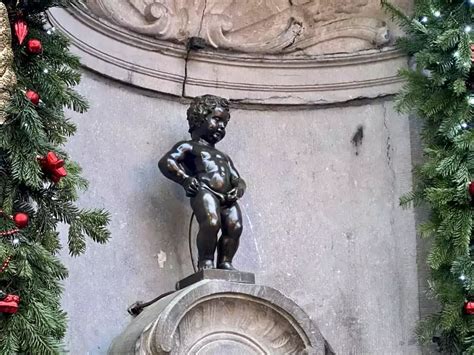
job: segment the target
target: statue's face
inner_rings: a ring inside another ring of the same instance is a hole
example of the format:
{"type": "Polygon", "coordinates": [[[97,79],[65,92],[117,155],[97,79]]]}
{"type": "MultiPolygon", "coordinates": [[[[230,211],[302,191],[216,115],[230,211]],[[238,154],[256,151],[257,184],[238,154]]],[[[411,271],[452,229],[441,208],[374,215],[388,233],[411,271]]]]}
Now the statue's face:
{"type": "Polygon", "coordinates": [[[203,124],[200,129],[201,131],[201,137],[208,142],[212,144],[215,144],[224,138],[225,134],[225,129],[230,118],[229,112],[220,107],[216,107],[206,118],[206,123],[203,124]]]}

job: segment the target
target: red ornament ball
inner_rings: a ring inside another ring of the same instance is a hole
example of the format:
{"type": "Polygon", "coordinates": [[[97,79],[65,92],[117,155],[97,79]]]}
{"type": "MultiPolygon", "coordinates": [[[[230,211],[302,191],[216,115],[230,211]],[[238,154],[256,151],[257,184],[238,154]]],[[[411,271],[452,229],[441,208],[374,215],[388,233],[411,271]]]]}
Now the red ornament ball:
{"type": "Polygon", "coordinates": [[[464,310],[466,314],[470,315],[474,315],[474,302],[470,301],[471,302],[465,302],[464,306],[464,310]]]}
{"type": "Polygon", "coordinates": [[[40,98],[39,94],[32,90],[27,90],[25,94],[25,95],[34,105],[38,105],[40,100],[40,98]]]}
{"type": "Polygon", "coordinates": [[[472,199],[474,199],[474,181],[471,181],[469,184],[468,188],[469,194],[472,199]]]}
{"type": "Polygon", "coordinates": [[[40,54],[42,51],[42,44],[40,40],[36,39],[29,39],[27,43],[27,49],[29,53],[34,54],[40,54]]]}
{"type": "Polygon", "coordinates": [[[28,214],[21,212],[17,213],[13,216],[13,218],[14,222],[17,227],[17,228],[21,229],[26,228],[29,222],[29,218],[28,214]]]}
{"type": "Polygon", "coordinates": [[[13,314],[17,312],[19,308],[20,297],[17,295],[10,294],[5,296],[1,301],[0,299],[0,312],[2,313],[13,314]]]}

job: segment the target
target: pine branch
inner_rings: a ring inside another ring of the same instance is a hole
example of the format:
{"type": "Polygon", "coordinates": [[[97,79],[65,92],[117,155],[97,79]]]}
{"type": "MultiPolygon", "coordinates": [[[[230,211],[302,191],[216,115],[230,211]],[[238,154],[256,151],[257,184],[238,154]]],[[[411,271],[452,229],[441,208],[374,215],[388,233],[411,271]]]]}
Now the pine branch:
{"type": "MultiPolygon", "coordinates": [[[[62,341],[66,331],[66,315],[61,309],[62,280],[67,277],[68,272],[56,255],[61,249],[60,236],[57,230],[59,223],[69,224],[68,245],[71,254],[77,255],[85,251],[87,238],[99,243],[105,243],[111,235],[107,229],[110,214],[100,209],[80,209],[75,204],[81,191],[87,188],[87,182],[81,175],[80,166],[71,160],[62,146],[76,130],[75,124],[65,117],[64,110],[69,109],[82,113],[88,109],[87,101],[73,89],[80,81],[80,63],[78,57],[70,53],[68,39],[58,31],[47,34],[44,29],[44,11],[53,6],[80,6],[76,1],[62,0],[37,0],[28,2],[8,0],[2,0],[12,15],[21,10],[28,25],[30,38],[38,38],[43,46],[43,53],[38,57],[25,50],[25,46],[13,39],[14,67],[18,86],[13,90],[10,102],[6,110],[8,116],[6,122],[0,126],[0,209],[8,215],[21,211],[29,215],[29,225],[14,235],[21,243],[14,247],[7,237],[0,240],[0,263],[8,257],[12,257],[8,268],[0,274],[0,290],[21,296],[21,302],[17,313],[10,315],[0,314],[0,354],[58,354],[64,352],[62,341]],[[49,152],[54,152],[64,159],[68,175],[56,182],[52,181],[53,174],[39,162],[38,158],[44,157],[49,152]],[[25,90],[33,90],[42,98],[39,103],[31,102],[25,95],[25,90]]],[[[3,215],[0,219],[0,231],[11,230],[16,225],[3,215]]]]}
{"type": "Polygon", "coordinates": [[[415,169],[415,189],[400,199],[402,205],[408,206],[413,202],[429,207],[431,212],[428,220],[418,228],[422,237],[431,239],[431,248],[427,260],[432,273],[429,280],[430,292],[439,303],[439,312],[422,320],[418,328],[420,342],[429,343],[434,339],[441,352],[453,354],[474,353],[474,316],[463,313],[464,303],[468,300],[474,301],[474,265],[471,255],[474,251],[473,232],[473,206],[466,189],[467,184],[474,180],[474,130],[465,128],[472,124],[474,111],[468,96],[473,94],[471,87],[474,73],[471,72],[471,37],[465,26],[471,23],[473,16],[472,7],[465,1],[433,0],[417,0],[412,18],[408,17],[395,7],[383,1],[383,5],[398,21],[408,34],[397,42],[400,48],[416,59],[416,69],[403,69],[399,74],[407,81],[397,98],[397,109],[402,112],[416,114],[423,122],[421,137],[424,147],[425,162],[415,169]]]}

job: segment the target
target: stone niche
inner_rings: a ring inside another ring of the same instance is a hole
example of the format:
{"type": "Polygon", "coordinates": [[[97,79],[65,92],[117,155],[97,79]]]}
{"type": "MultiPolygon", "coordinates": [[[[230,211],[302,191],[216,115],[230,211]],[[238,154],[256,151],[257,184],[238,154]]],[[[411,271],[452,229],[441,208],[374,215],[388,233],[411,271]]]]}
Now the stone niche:
{"type": "MultiPolygon", "coordinates": [[[[379,0],[130,0],[124,1],[102,0],[89,0],[78,4],[69,12],[54,9],[49,16],[53,24],[68,34],[77,53],[87,67],[118,80],[140,87],[177,96],[191,97],[208,93],[224,96],[239,102],[263,104],[321,104],[346,101],[367,97],[372,98],[395,93],[401,86],[396,72],[407,60],[391,46],[398,31],[381,9],[379,0]],[[199,38],[198,45],[190,45],[189,38],[199,38]]],[[[393,1],[403,9],[408,9],[409,0],[393,1]]]]}
{"type": "MultiPolygon", "coordinates": [[[[70,294],[101,294],[96,300],[64,298],[71,318],[71,348],[80,353],[102,354],[128,321],[125,308],[139,297],[149,299],[172,288],[174,282],[189,272],[187,249],[181,238],[188,232],[182,221],[187,212],[182,190],[171,190],[156,168],[156,155],[185,135],[184,104],[153,92],[188,98],[207,93],[229,97],[236,106],[231,132],[223,143],[226,151],[233,152],[252,185],[245,199],[247,217],[243,239],[247,253],[237,254],[241,267],[254,270],[262,283],[274,286],[299,303],[300,307],[271,287],[206,279],[176,292],[145,309],[114,342],[109,353],[180,353],[192,349],[197,353],[216,353],[217,338],[242,355],[250,349],[273,354],[291,347],[321,353],[326,345],[317,328],[302,308],[311,315],[339,354],[418,353],[411,342],[411,328],[418,316],[415,250],[415,231],[412,212],[398,209],[397,197],[411,188],[411,169],[408,121],[397,117],[389,100],[366,100],[360,105],[315,106],[392,95],[402,86],[396,72],[406,64],[406,58],[391,46],[398,31],[379,7],[379,0],[323,0],[317,1],[227,0],[97,0],[80,3],[69,10],[55,9],[48,15],[52,24],[71,39],[72,49],[89,69],[127,85],[121,85],[86,72],[80,91],[93,102],[88,120],[80,120],[82,133],[72,140],[72,154],[80,158],[94,188],[88,203],[111,206],[115,245],[70,264],[71,274],[67,289],[70,294]],[[363,144],[355,148],[351,142],[360,125],[364,127],[363,144]],[[189,37],[201,37],[204,47],[187,47],[189,37]],[[84,273],[96,262],[97,277],[90,279],[84,273]],[[156,264],[155,252],[167,255],[166,265],[156,264]],[[286,250],[293,250],[288,264],[280,261],[286,250]],[[276,160],[274,154],[284,146],[283,158],[276,160]],[[207,324],[208,319],[218,328],[215,334],[207,324]],[[267,166],[278,172],[270,180],[267,166]],[[107,167],[108,175],[96,174],[103,166],[107,167]],[[276,215],[272,204],[284,207],[276,215]],[[129,85],[152,91],[132,90],[129,85]],[[369,259],[377,266],[367,269],[369,259]]],[[[406,9],[405,0],[393,1],[406,9]]]]}
{"type": "Polygon", "coordinates": [[[141,355],[174,354],[226,355],[257,354],[312,354],[327,355],[334,354],[317,327],[303,310],[292,301],[273,288],[254,284],[253,281],[241,282],[228,282],[229,276],[244,274],[253,276],[252,274],[217,270],[206,270],[190,277],[198,276],[200,280],[162,299],[148,307],[134,319],[123,333],[116,338],[109,350],[109,354],[134,354],[141,355]]]}

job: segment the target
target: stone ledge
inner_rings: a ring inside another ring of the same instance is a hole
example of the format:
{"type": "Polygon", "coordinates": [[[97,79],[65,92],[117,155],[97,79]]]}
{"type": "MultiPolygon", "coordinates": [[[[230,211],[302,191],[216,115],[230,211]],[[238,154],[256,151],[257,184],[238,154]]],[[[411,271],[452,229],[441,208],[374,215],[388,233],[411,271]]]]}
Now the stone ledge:
{"type": "Polygon", "coordinates": [[[203,280],[219,280],[223,281],[240,283],[251,284],[255,284],[255,275],[251,273],[239,271],[231,271],[216,269],[205,269],[191,275],[177,282],[176,286],[176,290],[179,290],[203,280]]]}
{"type": "Polygon", "coordinates": [[[276,55],[237,53],[221,50],[204,50],[187,53],[185,46],[141,35],[98,18],[80,8],[74,8],[71,12],[61,9],[53,9],[49,14],[50,22],[71,39],[73,52],[80,56],[84,66],[96,72],[131,85],[158,92],[183,97],[192,97],[208,93],[222,96],[246,104],[281,105],[313,105],[343,102],[364,98],[374,98],[397,93],[403,83],[397,75],[399,67],[406,66],[406,58],[399,52],[390,47],[350,53],[323,55],[276,55]]]}

